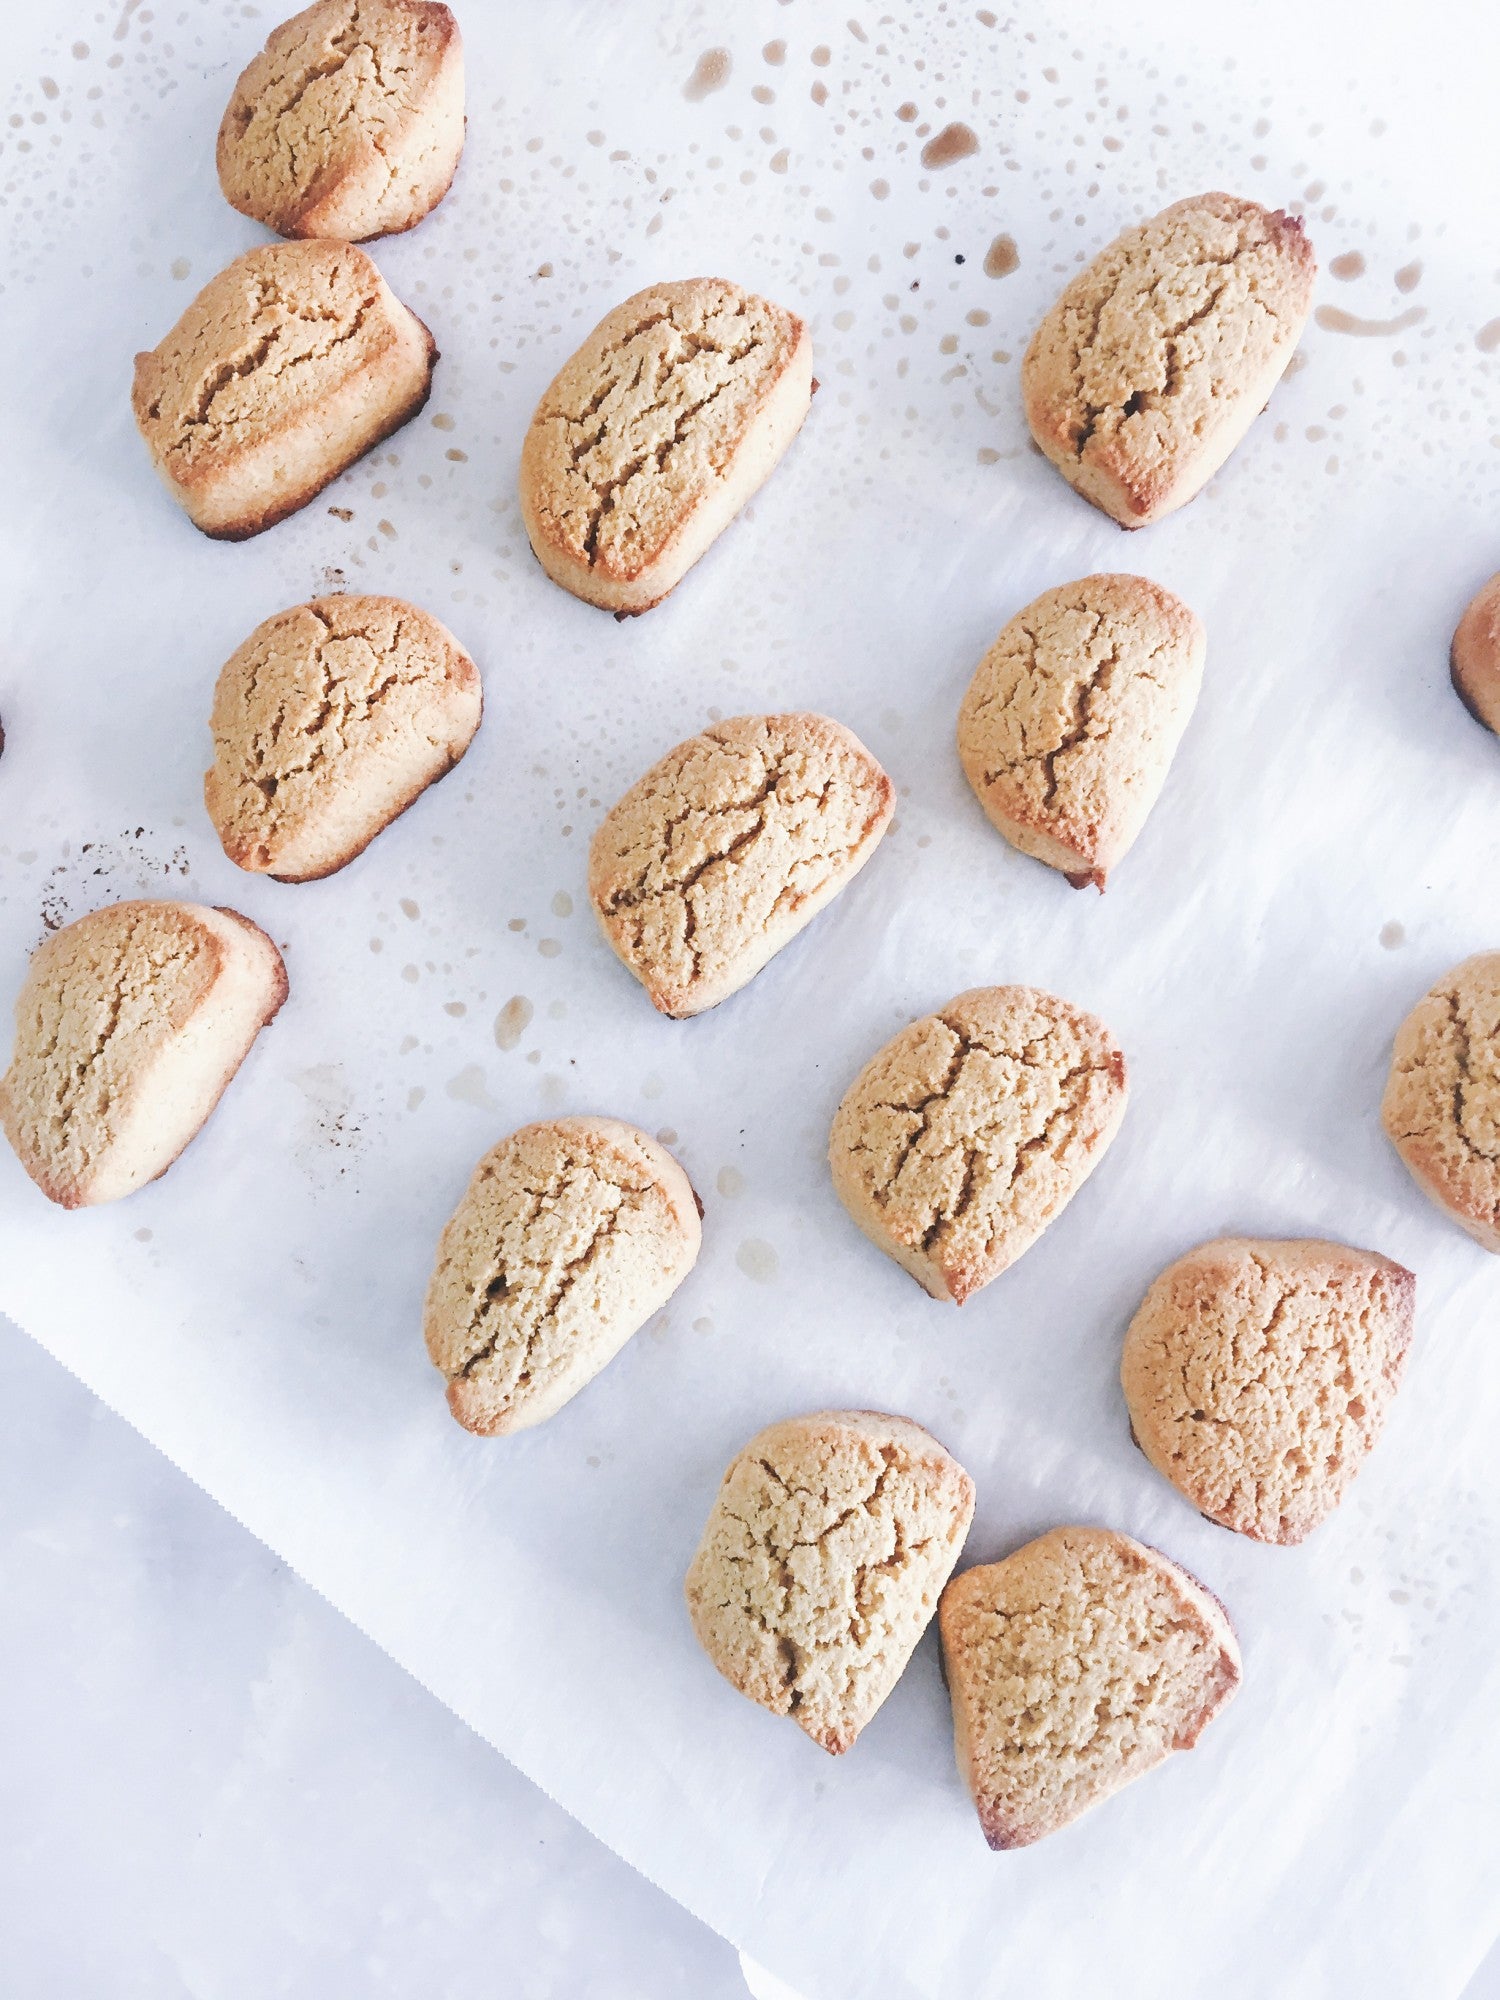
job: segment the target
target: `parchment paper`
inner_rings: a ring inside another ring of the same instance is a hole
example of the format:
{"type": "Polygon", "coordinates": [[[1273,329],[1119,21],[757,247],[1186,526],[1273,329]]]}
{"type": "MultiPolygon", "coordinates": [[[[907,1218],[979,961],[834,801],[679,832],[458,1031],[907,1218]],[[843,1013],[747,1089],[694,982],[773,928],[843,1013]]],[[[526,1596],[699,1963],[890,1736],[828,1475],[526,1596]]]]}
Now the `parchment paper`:
{"type": "Polygon", "coordinates": [[[203,1134],[162,1182],[117,1207],[65,1216],[0,1158],[0,1306],[620,1854],[813,1999],[843,1995],[1456,1994],[1497,1927],[1497,1267],[1421,1200],[1378,1130],[1377,1107],[1393,1027],[1445,967],[1499,941],[1500,752],[1446,688],[1445,647],[1459,609],[1496,565],[1498,243],[1478,183],[1440,212],[1414,194],[1419,128],[1358,93],[1306,104],[1294,69],[1120,35],[1090,11],[746,5],[471,5],[468,151],[450,199],[420,229],[373,252],[443,349],[430,411],[293,521],[239,548],[202,540],[157,489],[127,409],[130,360],[257,231],[219,198],[211,158],[222,103],[272,18],[235,5],[30,9],[4,150],[7,638],[0,667],[0,1001],[7,1010],[43,926],[142,891],[234,904],[285,944],[292,994],[203,1134]],[[1245,1643],[1244,1692],[1200,1746],[1051,1842],[990,1856],[956,1775],[932,1635],[855,1751],[836,1763],[729,1691],[690,1638],[679,1583],[725,1462],[755,1427],[788,1412],[848,1402],[909,1412],[957,1451],[980,1489],[968,1561],[990,1559],[1058,1520],[1104,1520],[1165,1547],[1225,1598],[1245,1643]],[[823,387],[801,439],[754,505],[662,609],[620,626],[548,585],[527,551],[513,499],[518,444],[539,390],[605,308],[651,278],[720,270],[809,314],[823,387]],[[1201,1521],[1130,1446],[1116,1372],[1123,1326],[1162,1263],[1223,1230],[1328,1234],[1385,1250],[1419,1272],[1419,1338],[1388,1432],[1338,1515],[1298,1551],[1259,1548],[1201,1521]],[[1065,277],[1135,215],[1220,184],[1306,209],[1334,310],[1232,464],[1184,514],[1126,541],[1028,450],[1016,386],[1025,338],[1065,277]],[[895,1028],[971,983],[1040,982],[1102,1013],[1128,1050],[1134,1098],[1110,1156],[1041,1245],[960,1313],[930,1301],[853,1231],[823,1165],[830,1114],[855,1069],[895,1028]],[[697,1023],[659,1019],[595,933],[583,894],[586,842],[602,810],[656,755],[715,715],[820,707],[863,735],[900,783],[899,824],[855,886],[742,995],[697,1023]],[[469,1439],[450,1421],[418,1327],[435,1237],[480,1153],[518,1122],[561,1108],[613,1112],[668,1136],[706,1202],[704,1256],[670,1307],[554,1422],[504,1443],[469,1439]],[[200,804],[216,669],[270,611],[338,585],[408,594],[454,626],[485,672],[487,720],[465,763],[340,876],[294,889],[240,875],[221,856],[200,804]],[[1207,684],[1159,807],[1102,900],[1015,856],[983,823],[951,748],[960,692],[999,625],[1050,583],[1123,565],[1181,592],[1209,627],[1207,684]],[[921,148],[956,122],[978,150],[928,171],[921,148]]]}

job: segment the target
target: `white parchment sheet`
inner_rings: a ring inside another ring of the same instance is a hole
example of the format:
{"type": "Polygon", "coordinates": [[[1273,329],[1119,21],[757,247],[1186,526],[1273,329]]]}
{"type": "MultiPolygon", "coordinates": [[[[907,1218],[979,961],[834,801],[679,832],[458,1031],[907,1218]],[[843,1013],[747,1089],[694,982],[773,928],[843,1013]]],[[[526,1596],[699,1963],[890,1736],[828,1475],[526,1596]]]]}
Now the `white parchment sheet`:
{"type": "MultiPolygon", "coordinates": [[[[1377,1107],[1394,1026],[1439,972],[1499,940],[1500,752],[1446,688],[1446,643],[1460,608],[1500,560],[1500,251],[1489,172],[1435,208],[1415,166],[1442,104],[1308,103],[1279,45],[1212,59],[1063,7],[688,5],[467,6],[469,146],[451,197],[421,228],[372,252],[442,347],[430,410],[294,520],[241,547],[204,541],[157,488],[128,413],[129,361],[258,230],[222,203],[211,166],[217,117],[275,9],[118,1],[26,9],[3,146],[6,637],[0,657],[0,1003],[7,1011],[43,926],[139,892],[233,903],[285,945],[292,995],[202,1136],[162,1182],[114,1208],[65,1216],[0,1158],[0,1305],[589,1828],[809,1996],[1455,1995],[1498,1926],[1500,1269],[1423,1202],[1378,1130],[1377,1107]],[[979,1485],[970,1562],[1066,1519],[1107,1521],[1164,1547],[1224,1597],[1245,1644],[1244,1691],[1199,1748],[1036,1850],[991,1856],[956,1775],[932,1635],[855,1751],[835,1762],[729,1691],[691,1640],[679,1583],[725,1462],[764,1421],[848,1402],[909,1412],[954,1448],[979,1485]],[[527,551],[513,496],[519,443],[539,390],[606,308],[651,278],[723,271],[810,316],[822,388],[801,438],[755,504],[662,609],[621,626],[549,585],[527,551]],[[1116,1373],[1123,1326],[1161,1264],[1223,1230],[1328,1234],[1395,1254],[1420,1274],[1416,1352],[1387,1433],[1340,1513],[1299,1550],[1259,1548],[1201,1521],[1130,1445],[1116,1373]],[[1028,450],[1016,384],[1025,339],[1065,277],[1130,219],[1210,185],[1303,207],[1320,256],[1323,320],[1232,466],[1184,513],[1127,541],[1028,450]],[[830,1114],[857,1067],[899,1025],[973,983],[1036,981],[1102,1013],[1129,1054],[1133,1102],[1112,1152],[1048,1237],[960,1313],[926,1299],[843,1216],[823,1165],[830,1114]],[[602,810],[654,757],[716,715],[789,706],[824,708],[858,731],[899,781],[899,823],[859,881],[745,993],[696,1023],[659,1019],[595,933],[583,891],[587,840],[602,810]],[[610,1111],[662,1133],[706,1202],[703,1259],[667,1310],[555,1421],[506,1442],[468,1438],[449,1419],[418,1323],[435,1237],[481,1152],[521,1121],[556,1109],[610,1111]],[[484,670],[487,719],[466,761],[343,874],[299,888],[244,877],[223,859],[200,804],[215,672],[269,612],[337,586],[405,593],[451,624],[484,670]],[[1102,899],[1014,855],[984,824],[951,747],[960,692],[999,625],[1048,584],[1123,565],[1184,594],[1210,632],[1206,686],[1159,807],[1102,899]],[[978,149],[930,170],[920,151],[948,123],[968,126],[978,149]]],[[[1465,62],[1496,61],[1495,33],[1469,16],[1465,62]]]]}

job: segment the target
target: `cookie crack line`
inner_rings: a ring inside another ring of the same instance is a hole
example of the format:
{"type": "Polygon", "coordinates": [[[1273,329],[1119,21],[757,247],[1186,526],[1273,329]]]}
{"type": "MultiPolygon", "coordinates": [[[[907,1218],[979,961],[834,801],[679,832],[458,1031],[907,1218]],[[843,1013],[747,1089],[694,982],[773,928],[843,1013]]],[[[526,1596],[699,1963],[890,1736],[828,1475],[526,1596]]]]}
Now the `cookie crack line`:
{"type": "MultiPolygon", "coordinates": [[[[549,1292],[529,1318],[523,1332],[524,1345],[515,1387],[524,1387],[529,1380],[530,1366],[542,1335],[571,1291],[614,1236],[621,1232],[625,1215],[639,1205],[628,1198],[632,1195],[640,1196],[641,1189],[608,1183],[621,1198],[595,1228],[586,1247],[563,1264],[549,1292]]],[[[513,1329],[501,1326],[482,1346],[451,1371],[444,1370],[450,1382],[469,1379],[495,1352],[513,1329]]],[[[481,1327],[491,1305],[509,1294],[509,1281],[502,1272],[489,1281],[489,1296],[475,1317],[475,1327],[481,1327]],[[499,1278],[500,1291],[491,1291],[499,1278]]]]}
{"type": "MultiPolygon", "coordinates": [[[[236,361],[218,363],[200,388],[192,409],[181,414],[178,428],[187,434],[173,440],[169,456],[197,446],[213,447],[242,419],[234,418],[216,422],[212,415],[215,403],[232,382],[257,376],[274,354],[286,329],[284,322],[266,330],[249,354],[236,361]]],[[[364,297],[340,332],[306,354],[292,356],[268,371],[273,381],[284,381],[294,370],[326,361],[329,356],[358,337],[377,302],[374,297],[364,297]]],[[[339,322],[339,315],[302,312],[294,307],[285,307],[294,323],[339,322]]],[[[151,413],[159,416],[160,402],[158,398],[151,413]]]]}

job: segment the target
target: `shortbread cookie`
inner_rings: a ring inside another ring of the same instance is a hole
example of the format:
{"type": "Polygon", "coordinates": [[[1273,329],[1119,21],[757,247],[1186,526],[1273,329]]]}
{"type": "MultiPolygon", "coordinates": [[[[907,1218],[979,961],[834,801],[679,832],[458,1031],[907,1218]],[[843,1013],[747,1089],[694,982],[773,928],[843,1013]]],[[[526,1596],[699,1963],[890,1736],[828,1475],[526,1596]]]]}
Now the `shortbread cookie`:
{"type": "Polygon", "coordinates": [[[409,229],[435,207],[452,183],[464,142],[464,75],[461,37],[451,9],[432,0],[322,0],[277,27],[240,77],[220,125],[217,147],[218,180],[230,205],[286,237],[361,240],[409,229]]]}
{"type": "Polygon", "coordinates": [[[1208,1518],[1261,1542],[1297,1544],[1336,1508],[1381,1431],[1404,1368],[1413,1326],[1416,1279],[1384,1255],[1327,1241],[1226,1238],[1204,1244],[1167,1267],[1150,1287],[1127,1332],[1120,1374],[1134,1437],[1150,1462],[1208,1518]]]}
{"type": "Polygon", "coordinates": [[[1489,729],[1500,734],[1500,574],[1495,575],[1480,591],[1465,610],[1453,637],[1450,659],[1452,684],[1471,714],[1489,729]]]}
{"type": "Polygon", "coordinates": [[[245,253],[209,282],[156,349],[137,355],[132,403],[138,426],[170,491],[203,533],[236,541],[254,535],[303,506],[349,465],[412,417],[427,400],[436,351],[425,325],[395,298],[367,255],[351,245],[321,242],[271,244],[245,253]]]}
{"type": "Polygon", "coordinates": [[[624,616],[648,610],[669,593],[768,477],[800,428],[813,390],[809,331],[797,316],[722,279],[697,279],[650,286],[609,313],[551,383],[536,412],[522,447],[520,508],[534,550],[546,573],[574,595],[624,616]]]}
{"type": "Polygon", "coordinates": [[[694,1264],[701,1242],[700,1208],[687,1177],[669,1153],[642,1132],[612,1118],[573,1117],[527,1125],[500,1142],[479,1163],[462,1200],[443,1232],[426,1298],[424,1328],[428,1354],[447,1380],[447,1401],[456,1421],[475,1433],[495,1436],[534,1426],[553,1415],[595,1376],[672,1294],[694,1264]]]}
{"type": "Polygon", "coordinates": [[[1105,1026],[1093,1016],[1035,988],[1010,986],[974,989],[904,1029],[860,1072],[838,1108],[830,1136],[830,1163],[835,1188],[858,1226],[936,1298],[961,1303],[1020,1257],[1067,1204],[1107,1150],[1124,1112],[1127,1094],[1125,1058],[1105,1026]]]}
{"type": "Polygon", "coordinates": [[[51,1200],[69,1209],[119,1199],[166,1172],[204,1124],[262,1028],[277,1013],[288,991],[284,964],[274,944],[256,925],[234,912],[187,903],[139,900],[94,911],[47,939],[34,954],[16,1006],[16,1036],[10,1068],[0,1082],[0,1124],[26,1171],[51,1200]]]}
{"type": "Polygon", "coordinates": [[[347,595],[321,598],[272,616],[241,645],[220,672],[213,705],[214,763],[204,779],[205,805],[229,859],[242,868],[292,882],[324,877],[342,867],[463,755],[479,724],[483,697],[477,669],[450,632],[428,614],[396,598],[347,595]]]}
{"type": "Polygon", "coordinates": [[[1233,1627],[1221,1603],[1185,1569],[1124,1534],[1095,1527],[1057,1527],[999,1562],[968,1570],[948,1584],[940,1606],[940,1627],[954,1719],[957,1762],[992,1850],[1023,1847],[1053,1833],[1180,1750],[1189,1750],[1238,1689],[1242,1661],[1233,1627]]]}
{"type": "Polygon", "coordinates": [[[1198,698],[1205,646],[1203,627],[1188,607],[1160,586],[1136,576],[1105,573],[1047,591],[1009,622],[977,670],[960,709],[957,741],[963,770],[993,825],[1019,850],[1062,872],[1075,887],[1104,886],[1108,873],[1132,845],[1165,782],[1168,768],[1198,698]]]}
{"type": "Polygon", "coordinates": [[[1129,228],[1070,283],[1034,335],[1021,368],[1027,422],[1040,449],[1077,491],[1127,528],[1154,521],[1193,499],[1241,441],[1291,359],[1310,309],[1317,264],[1300,220],[1220,192],[1178,202],[1147,222],[1129,228]]]}
{"type": "Polygon", "coordinates": [[[589,894],[606,939],[662,1012],[680,1018],[700,1013],[740,989],[840,891],[862,867],[885,832],[894,807],[894,787],[878,763],[852,733],[820,714],[745,716],[720,723],[674,748],[623,796],[597,830],[590,849],[589,894]]]}
{"type": "Polygon", "coordinates": [[[1487,1250],[1500,1253],[1500,952],[1471,957],[1451,971],[1427,993],[1399,1028],[1382,1106],[1383,1126],[1421,1190],[1487,1250]]]}
{"type": "Polygon", "coordinates": [[[933,1437],[910,1420],[864,1411],[826,1411],[773,1424],[746,1444],[726,1473],[686,1579],[685,1595],[696,1635],[716,1667],[741,1693],[776,1715],[787,1715],[830,1754],[846,1752],[893,1688],[934,1613],[967,1534],[974,1508],[974,1487],[967,1473],[933,1437]]]}

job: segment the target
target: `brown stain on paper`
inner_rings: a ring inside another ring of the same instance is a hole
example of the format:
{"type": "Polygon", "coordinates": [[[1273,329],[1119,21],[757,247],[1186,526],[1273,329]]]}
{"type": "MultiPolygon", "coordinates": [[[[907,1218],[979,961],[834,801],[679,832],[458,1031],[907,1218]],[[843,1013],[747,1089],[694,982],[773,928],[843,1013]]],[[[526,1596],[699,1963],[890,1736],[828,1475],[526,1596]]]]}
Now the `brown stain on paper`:
{"type": "Polygon", "coordinates": [[[699,57],[692,73],[683,89],[682,95],[691,102],[698,102],[725,86],[732,70],[732,57],[727,49],[719,47],[704,51],[699,57]]]}
{"type": "Polygon", "coordinates": [[[922,166],[930,170],[947,166],[977,153],[979,149],[979,139],[970,127],[962,123],[955,122],[947,125],[924,145],[920,157],[922,166]]]}

